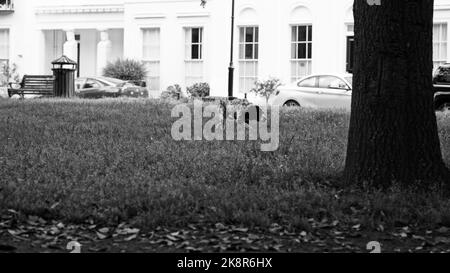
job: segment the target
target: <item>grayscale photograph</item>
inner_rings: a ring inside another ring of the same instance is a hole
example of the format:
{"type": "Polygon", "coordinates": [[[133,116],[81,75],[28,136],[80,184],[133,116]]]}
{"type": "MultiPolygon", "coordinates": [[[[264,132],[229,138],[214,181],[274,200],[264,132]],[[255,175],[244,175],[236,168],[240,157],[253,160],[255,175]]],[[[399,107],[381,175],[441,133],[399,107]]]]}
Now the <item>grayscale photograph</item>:
{"type": "Polygon", "coordinates": [[[450,253],[450,0],[64,0],[0,0],[0,260],[4,254],[142,254],[179,272],[251,272],[280,269],[282,265],[295,262],[303,254],[341,254],[450,253]]]}

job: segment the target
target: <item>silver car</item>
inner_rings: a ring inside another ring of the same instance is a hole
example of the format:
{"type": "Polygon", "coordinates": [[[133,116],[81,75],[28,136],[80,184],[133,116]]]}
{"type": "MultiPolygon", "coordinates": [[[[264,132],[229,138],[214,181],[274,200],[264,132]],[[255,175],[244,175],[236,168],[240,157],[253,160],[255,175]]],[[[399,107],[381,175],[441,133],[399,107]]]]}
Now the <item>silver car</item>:
{"type": "MultiPolygon", "coordinates": [[[[351,109],[352,87],[352,75],[322,74],[317,75],[310,75],[294,83],[280,87],[278,95],[271,97],[269,104],[273,106],[299,107],[303,107],[321,109],[344,109],[349,110],[351,109]]],[[[259,98],[257,99],[250,99],[250,101],[258,105],[265,105],[266,103],[264,99],[259,98]]]]}

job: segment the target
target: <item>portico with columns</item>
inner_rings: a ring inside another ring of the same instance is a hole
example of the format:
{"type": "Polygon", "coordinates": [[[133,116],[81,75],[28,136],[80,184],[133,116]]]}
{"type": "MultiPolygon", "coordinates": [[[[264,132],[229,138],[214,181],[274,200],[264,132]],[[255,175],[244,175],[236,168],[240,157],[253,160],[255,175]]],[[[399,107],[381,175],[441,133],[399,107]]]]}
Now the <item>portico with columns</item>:
{"type": "Polygon", "coordinates": [[[51,61],[59,57],[63,54],[80,64],[77,73],[78,77],[100,76],[108,62],[124,57],[124,33],[123,6],[119,5],[93,5],[88,7],[80,6],[66,7],[62,8],[57,6],[41,7],[35,10],[39,36],[38,42],[45,53],[41,58],[44,59],[39,68],[40,73],[45,74],[51,73],[51,61]]]}
{"type": "Polygon", "coordinates": [[[50,62],[63,54],[80,64],[77,73],[77,77],[95,76],[99,76],[103,74],[103,69],[109,61],[113,61],[119,58],[123,58],[123,29],[66,29],[42,30],[44,38],[45,58],[42,69],[42,73],[49,73],[51,67],[50,62]]]}

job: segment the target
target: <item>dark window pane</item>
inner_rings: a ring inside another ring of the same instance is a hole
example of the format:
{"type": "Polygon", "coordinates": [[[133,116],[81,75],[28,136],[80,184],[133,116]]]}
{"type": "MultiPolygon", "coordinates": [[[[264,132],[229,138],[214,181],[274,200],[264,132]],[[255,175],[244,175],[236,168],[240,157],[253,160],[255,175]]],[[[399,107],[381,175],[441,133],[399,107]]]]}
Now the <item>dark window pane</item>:
{"type": "Polygon", "coordinates": [[[246,44],[245,47],[245,59],[253,59],[253,45],[251,44],[246,44]]]}
{"type": "Polygon", "coordinates": [[[311,59],[312,59],[312,43],[309,43],[308,46],[308,58],[311,59]]]}
{"type": "Polygon", "coordinates": [[[246,37],[245,41],[249,43],[252,42],[253,42],[253,30],[255,29],[251,28],[246,28],[246,37]]]}
{"type": "Polygon", "coordinates": [[[348,37],[347,38],[347,72],[351,73],[353,72],[354,54],[354,37],[350,36],[348,37]]]}
{"type": "Polygon", "coordinates": [[[298,58],[301,59],[305,59],[307,58],[306,51],[306,44],[298,44],[298,58]]]}
{"type": "Polygon", "coordinates": [[[308,41],[312,41],[312,33],[313,29],[312,31],[312,26],[308,26],[308,41]]]}
{"type": "Polygon", "coordinates": [[[193,28],[192,31],[192,43],[199,43],[200,41],[200,29],[196,28],[193,28]]]}
{"type": "Polygon", "coordinates": [[[255,50],[255,54],[254,59],[258,59],[259,57],[259,44],[256,44],[254,50],[255,50]]]}
{"type": "Polygon", "coordinates": [[[299,26],[298,41],[306,41],[307,37],[307,27],[305,26],[299,26]]]}
{"type": "Polygon", "coordinates": [[[255,42],[259,42],[259,27],[255,27],[255,42]]]}
{"type": "Polygon", "coordinates": [[[199,53],[199,45],[192,45],[192,55],[191,55],[193,60],[200,59],[199,56],[200,58],[199,53]]]}

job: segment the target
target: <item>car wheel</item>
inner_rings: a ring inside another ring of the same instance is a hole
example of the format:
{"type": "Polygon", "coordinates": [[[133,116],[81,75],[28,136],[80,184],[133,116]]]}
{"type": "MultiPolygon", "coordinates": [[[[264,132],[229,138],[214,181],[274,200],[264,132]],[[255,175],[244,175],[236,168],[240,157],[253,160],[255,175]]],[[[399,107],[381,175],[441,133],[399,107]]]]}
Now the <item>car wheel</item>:
{"type": "Polygon", "coordinates": [[[300,107],[300,104],[297,102],[293,100],[289,100],[291,101],[287,101],[284,105],[284,107],[300,107]]]}

